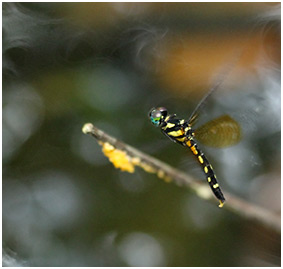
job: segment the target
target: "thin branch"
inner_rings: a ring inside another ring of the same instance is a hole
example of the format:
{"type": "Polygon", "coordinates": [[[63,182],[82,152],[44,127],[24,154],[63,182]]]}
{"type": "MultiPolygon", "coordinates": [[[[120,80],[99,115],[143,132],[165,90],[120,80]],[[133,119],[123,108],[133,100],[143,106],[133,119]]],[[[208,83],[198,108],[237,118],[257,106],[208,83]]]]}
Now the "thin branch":
{"type": "MultiPolygon", "coordinates": [[[[165,163],[142,152],[130,146],[107,134],[101,130],[93,126],[90,122],[83,126],[82,132],[93,136],[103,148],[104,154],[109,157],[110,161],[117,167],[125,171],[134,172],[134,167],[138,166],[151,173],[155,173],[161,178],[168,182],[172,181],[181,186],[186,186],[197,194],[200,198],[215,202],[215,199],[207,184],[202,183],[190,176],[172,167],[165,163]]],[[[229,193],[225,192],[226,201],[224,208],[225,208],[239,215],[244,218],[255,221],[280,233],[281,225],[281,220],[280,216],[261,207],[239,198],[229,193]]]]}

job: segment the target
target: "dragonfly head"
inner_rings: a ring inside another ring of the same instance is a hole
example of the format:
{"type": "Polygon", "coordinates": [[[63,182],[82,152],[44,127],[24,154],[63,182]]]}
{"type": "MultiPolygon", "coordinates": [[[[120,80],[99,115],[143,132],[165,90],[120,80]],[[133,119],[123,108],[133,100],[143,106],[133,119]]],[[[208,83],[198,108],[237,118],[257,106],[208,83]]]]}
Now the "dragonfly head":
{"type": "Polygon", "coordinates": [[[153,125],[157,126],[156,127],[160,126],[163,122],[168,113],[166,108],[162,107],[157,107],[159,108],[153,108],[149,113],[149,117],[153,125]]]}

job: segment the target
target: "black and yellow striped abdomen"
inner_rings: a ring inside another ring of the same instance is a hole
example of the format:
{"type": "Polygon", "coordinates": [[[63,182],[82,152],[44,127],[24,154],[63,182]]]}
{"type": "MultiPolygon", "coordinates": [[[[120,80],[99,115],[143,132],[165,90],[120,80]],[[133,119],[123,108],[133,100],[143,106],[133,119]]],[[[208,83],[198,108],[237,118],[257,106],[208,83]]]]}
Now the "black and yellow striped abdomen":
{"type": "Polygon", "coordinates": [[[202,151],[201,151],[196,143],[193,138],[190,138],[186,143],[193,153],[197,158],[202,167],[209,185],[211,188],[215,196],[216,196],[220,203],[219,207],[222,207],[225,201],[224,195],[223,194],[217,181],[216,176],[211,165],[207,159],[202,151]]]}
{"type": "Polygon", "coordinates": [[[204,154],[199,148],[194,138],[194,133],[190,125],[182,119],[177,119],[173,116],[167,116],[164,121],[161,127],[163,133],[168,137],[175,142],[180,144],[186,147],[189,147],[192,152],[196,157],[198,161],[201,165],[204,172],[209,185],[217,199],[218,199],[220,203],[219,207],[223,206],[225,199],[217,181],[216,176],[211,165],[207,159],[204,154]]]}

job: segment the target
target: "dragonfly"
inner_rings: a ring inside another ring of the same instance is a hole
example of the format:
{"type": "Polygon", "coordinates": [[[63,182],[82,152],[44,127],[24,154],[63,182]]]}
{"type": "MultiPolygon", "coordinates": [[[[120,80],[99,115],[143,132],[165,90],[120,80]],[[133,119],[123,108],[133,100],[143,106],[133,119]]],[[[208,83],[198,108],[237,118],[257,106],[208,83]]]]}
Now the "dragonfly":
{"type": "Polygon", "coordinates": [[[205,175],[208,183],[214,195],[219,201],[219,207],[223,207],[225,200],[225,198],[219,184],[215,173],[210,162],[198,145],[198,141],[207,146],[220,148],[227,147],[237,144],[241,138],[241,128],[237,121],[227,114],[226,114],[214,119],[195,129],[194,126],[198,119],[199,113],[208,98],[219,85],[217,85],[209,91],[207,95],[201,100],[191,115],[188,120],[178,118],[176,114],[169,114],[167,109],[163,107],[152,108],[149,113],[149,117],[153,125],[160,128],[163,134],[176,143],[180,144],[185,147],[189,148],[200,164],[205,175]]]}

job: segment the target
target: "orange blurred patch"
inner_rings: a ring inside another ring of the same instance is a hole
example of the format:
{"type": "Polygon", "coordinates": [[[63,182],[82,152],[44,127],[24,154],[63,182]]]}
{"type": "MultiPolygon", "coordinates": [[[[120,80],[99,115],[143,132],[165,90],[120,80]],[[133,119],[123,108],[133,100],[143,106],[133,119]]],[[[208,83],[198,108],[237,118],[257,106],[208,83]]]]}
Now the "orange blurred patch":
{"type": "MultiPolygon", "coordinates": [[[[235,82],[243,77],[244,72],[251,71],[257,66],[264,53],[264,47],[266,42],[272,43],[273,48],[277,46],[276,39],[270,32],[264,39],[261,31],[249,34],[245,31],[235,33],[217,34],[206,33],[198,34],[193,34],[189,36],[173,38],[165,41],[164,57],[156,62],[158,73],[158,78],[165,88],[183,94],[190,93],[202,96],[213,84],[214,79],[218,76],[225,73],[227,68],[231,68],[231,72],[229,72],[229,79],[230,83],[235,82]]],[[[272,56],[274,61],[278,61],[277,54],[272,50],[272,56]]]]}

